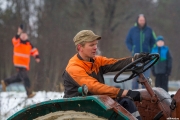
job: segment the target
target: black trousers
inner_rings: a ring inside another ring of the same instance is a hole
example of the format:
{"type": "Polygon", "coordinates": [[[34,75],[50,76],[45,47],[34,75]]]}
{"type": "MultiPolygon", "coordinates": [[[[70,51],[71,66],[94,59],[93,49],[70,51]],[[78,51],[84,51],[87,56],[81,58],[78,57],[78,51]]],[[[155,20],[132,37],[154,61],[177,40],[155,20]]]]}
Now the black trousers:
{"type": "Polygon", "coordinates": [[[121,105],[135,117],[139,120],[141,120],[141,118],[136,106],[133,100],[129,98],[124,97],[124,98],[119,99],[121,100],[116,101],[121,105]]]}
{"type": "Polygon", "coordinates": [[[169,76],[165,74],[157,74],[155,77],[155,86],[157,87],[161,87],[162,88],[168,92],[168,80],[169,76]]]}
{"type": "Polygon", "coordinates": [[[4,79],[4,81],[6,85],[7,86],[12,83],[19,82],[23,82],[24,85],[26,90],[27,95],[30,95],[32,92],[30,89],[31,86],[29,78],[27,74],[27,70],[24,68],[17,68],[17,72],[18,70],[17,74],[14,75],[8,78],[4,79]]]}

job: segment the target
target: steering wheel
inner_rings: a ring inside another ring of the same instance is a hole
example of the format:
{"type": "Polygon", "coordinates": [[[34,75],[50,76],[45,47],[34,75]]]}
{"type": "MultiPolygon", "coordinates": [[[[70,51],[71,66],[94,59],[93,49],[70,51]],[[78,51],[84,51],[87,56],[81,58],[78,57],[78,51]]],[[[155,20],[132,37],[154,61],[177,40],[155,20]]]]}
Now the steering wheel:
{"type": "Polygon", "coordinates": [[[157,53],[153,54],[149,54],[146,56],[139,58],[136,60],[127,65],[116,74],[114,78],[114,82],[119,83],[124,82],[128,80],[130,80],[135,77],[147,70],[157,62],[159,58],[159,54],[157,53]],[[124,72],[132,72],[132,73],[128,78],[121,80],[117,81],[118,76],[122,73],[124,72]]]}

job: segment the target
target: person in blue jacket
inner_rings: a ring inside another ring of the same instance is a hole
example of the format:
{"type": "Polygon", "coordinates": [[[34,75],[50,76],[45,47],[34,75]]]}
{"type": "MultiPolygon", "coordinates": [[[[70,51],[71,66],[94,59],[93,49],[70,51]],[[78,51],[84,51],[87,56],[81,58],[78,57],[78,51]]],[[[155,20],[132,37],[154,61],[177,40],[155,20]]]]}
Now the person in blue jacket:
{"type": "MultiPolygon", "coordinates": [[[[153,30],[148,26],[147,25],[146,19],[144,15],[142,14],[140,14],[137,19],[135,26],[134,26],[130,29],[128,34],[126,38],[126,45],[128,49],[132,54],[132,56],[136,53],[142,53],[140,52],[150,53],[155,44],[156,38],[156,36],[153,30]]],[[[137,81],[138,81],[138,77],[135,77],[132,82],[132,89],[138,89],[139,87],[139,85],[137,81]]],[[[148,78],[150,75],[150,70],[148,70],[144,72],[145,77],[148,78]]],[[[143,87],[144,89],[144,86],[143,87]]]]}
{"type": "Polygon", "coordinates": [[[152,73],[155,77],[155,85],[156,87],[160,87],[167,91],[168,93],[168,80],[170,73],[171,75],[172,63],[172,59],[169,48],[168,47],[164,45],[164,40],[163,36],[159,36],[158,35],[156,44],[157,46],[152,49],[152,53],[158,53],[160,54],[160,58],[156,64],[151,68],[152,73]]]}

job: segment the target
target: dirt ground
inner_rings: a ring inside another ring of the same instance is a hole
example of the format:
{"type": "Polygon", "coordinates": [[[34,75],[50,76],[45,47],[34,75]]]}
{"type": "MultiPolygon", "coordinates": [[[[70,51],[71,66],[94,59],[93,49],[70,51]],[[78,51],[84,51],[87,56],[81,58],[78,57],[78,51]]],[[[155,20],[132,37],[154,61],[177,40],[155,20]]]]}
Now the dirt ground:
{"type": "Polygon", "coordinates": [[[59,112],[50,113],[44,116],[39,117],[33,120],[106,120],[108,119],[102,118],[101,118],[93,114],[85,112],[68,111],[67,111],[57,111],[59,112]]]}

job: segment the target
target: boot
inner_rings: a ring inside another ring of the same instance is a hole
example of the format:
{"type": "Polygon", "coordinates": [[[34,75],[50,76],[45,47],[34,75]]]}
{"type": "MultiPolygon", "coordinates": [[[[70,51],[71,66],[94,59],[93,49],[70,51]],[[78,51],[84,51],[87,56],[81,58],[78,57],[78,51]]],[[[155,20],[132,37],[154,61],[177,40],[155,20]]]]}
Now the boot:
{"type": "Polygon", "coordinates": [[[33,92],[26,97],[31,98],[32,98],[37,94],[33,92]]]}
{"type": "Polygon", "coordinates": [[[1,79],[2,91],[6,91],[6,85],[3,79],[2,81],[1,79]]]}
{"type": "Polygon", "coordinates": [[[37,93],[33,92],[31,88],[26,88],[28,87],[25,88],[27,93],[27,97],[30,98],[34,97],[36,94],[37,93]]]}

